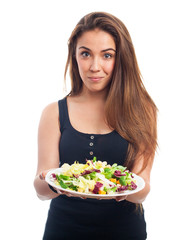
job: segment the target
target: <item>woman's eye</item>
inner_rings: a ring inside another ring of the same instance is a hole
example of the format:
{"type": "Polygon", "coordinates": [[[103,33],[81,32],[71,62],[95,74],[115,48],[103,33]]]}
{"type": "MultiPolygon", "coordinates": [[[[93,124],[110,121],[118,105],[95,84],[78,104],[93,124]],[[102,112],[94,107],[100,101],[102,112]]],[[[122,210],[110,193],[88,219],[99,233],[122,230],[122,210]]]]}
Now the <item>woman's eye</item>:
{"type": "Polygon", "coordinates": [[[83,57],[89,57],[90,56],[89,52],[82,52],[81,55],[83,57]]]}
{"type": "Polygon", "coordinates": [[[104,58],[108,59],[112,58],[112,54],[106,53],[104,56],[104,58]]]}

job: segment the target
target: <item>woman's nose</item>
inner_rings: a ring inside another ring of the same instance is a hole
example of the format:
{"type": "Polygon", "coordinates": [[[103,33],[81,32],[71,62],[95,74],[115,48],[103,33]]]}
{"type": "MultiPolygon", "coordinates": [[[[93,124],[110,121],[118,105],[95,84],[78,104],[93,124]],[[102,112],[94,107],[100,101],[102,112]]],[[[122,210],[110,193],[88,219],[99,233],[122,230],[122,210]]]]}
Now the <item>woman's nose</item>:
{"type": "Polygon", "coordinates": [[[91,63],[90,70],[91,71],[96,72],[100,71],[101,68],[100,63],[100,58],[99,60],[96,56],[95,59],[94,57],[91,63]]]}

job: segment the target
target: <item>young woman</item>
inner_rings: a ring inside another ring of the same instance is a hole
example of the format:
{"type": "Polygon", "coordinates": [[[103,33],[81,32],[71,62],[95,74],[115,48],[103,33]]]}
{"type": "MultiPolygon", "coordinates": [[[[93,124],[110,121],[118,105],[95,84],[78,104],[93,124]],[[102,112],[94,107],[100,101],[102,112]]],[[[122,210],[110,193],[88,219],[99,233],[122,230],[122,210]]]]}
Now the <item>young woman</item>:
{"type": "Polygon", "coordinates": [[[49,105],[43,111],[40,122],[38,138],[39,154],[37,173],[34,184],[39,199],[52,199],[43,239],[90,239],[117,239],[126,240],[138,239],[143,240],[147,238],[146,225],[142,204],[150,190],[150,175],[157,143],[156,115],[157,109],[154,103],[145,89],[142,82],[132,42],[127,29],[121,21],[108,13],[96,12],[87,15],[81,19],[73,31],[69,40],[69,50],[65,73],[65,78],[69,68],[72,88],[70,94],[63,99],[49,105]],[[109,200],[83,199],[70,195],[64,191],[59,193],[49,186],[44,180],[46,174],[50,169],[57,168],[65,163],[73,164],[75,160],[85,164],[85,159],[92,159],[94,155],[102,161],[106,161],[110,164],[115,163],[126,166],[145,180],[145,188],[139,192],[128,196],[109,200]]]}

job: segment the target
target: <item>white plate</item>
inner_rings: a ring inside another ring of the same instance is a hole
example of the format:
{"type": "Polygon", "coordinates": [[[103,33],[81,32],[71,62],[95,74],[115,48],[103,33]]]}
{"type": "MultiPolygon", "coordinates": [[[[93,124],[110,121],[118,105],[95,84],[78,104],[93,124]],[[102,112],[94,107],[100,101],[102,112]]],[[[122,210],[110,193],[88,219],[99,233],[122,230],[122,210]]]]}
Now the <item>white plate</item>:
{"type": "Polygon", "coordinates": [[[68,190],[56,185],[51,179],[53,178],[51,176],[53,173],[58,174],[62,172],[62,170],[61,168],[57,168],[50,171],[46,174],[46,178],[45,179],[48,184],[55,188],[59,190],[66,191],[64,192],[69,193],[75,197],[80,197],[100,199],[111,199],[115,198],[119,196],[123,196],[130,195],[136,193],[140,191],[145,187],[145,183],[143,179],[139,176],[133,173],[134,178],[136,181],[137,188],[134,190],[128,190],[121,192],[115,192],[115,194],[105,194],[107,195],[99,194],[92,194],[80,193],[72,190],[68,190]]]}

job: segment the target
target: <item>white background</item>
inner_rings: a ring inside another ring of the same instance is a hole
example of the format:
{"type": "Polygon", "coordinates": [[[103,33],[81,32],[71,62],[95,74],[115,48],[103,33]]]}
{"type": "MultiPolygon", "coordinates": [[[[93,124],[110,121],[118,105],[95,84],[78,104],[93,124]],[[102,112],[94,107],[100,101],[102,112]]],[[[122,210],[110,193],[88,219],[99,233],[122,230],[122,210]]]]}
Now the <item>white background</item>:
{"type": "Polygon", "coordinates": [[[145,86],[157,105],[159,112],[158,132],[159,136],[159,147],[152,172],[151,191],[144,204],[148,231],[148,240],[193,239],[192,228],[193,201],[192,196],[192,137],[193,129],[192,104],[193,100],[192,87],[193,78],[192,67],[193,45],[192,22],[193,22],[191,1],[153,0],[118,1],[106,0],[89,1],[35,0],[31,1],[23,0],[12,1],[6,0],[0,2],[0,110],[1,114],[0,135],[1,183],[0,215],[1,219],[1,234],[6,239],[37,240],[42,238],[49,202],[39,200],[36,196],[33,184],[37,162],[37,133],[40,116],[43,109],[47,104],[61,99],[64,95],[63,75],[67,53],[67,42],[71,32],[81,17],[92,11],[105,11],[115,15],[125,23],[131,35],[135,48],[138,61],[144,80],[145,86]]]}

